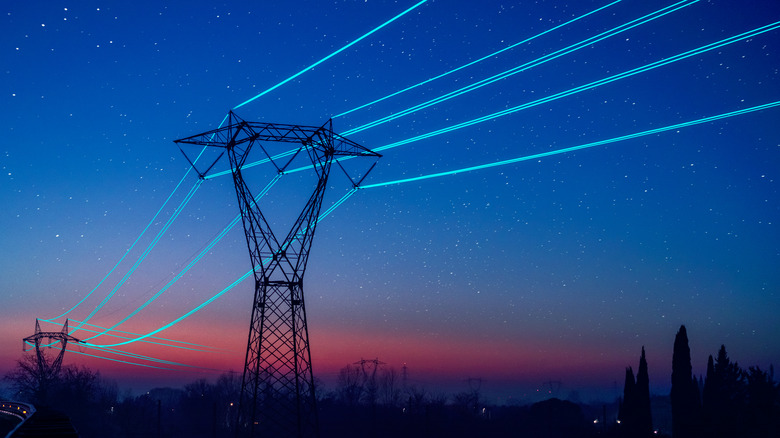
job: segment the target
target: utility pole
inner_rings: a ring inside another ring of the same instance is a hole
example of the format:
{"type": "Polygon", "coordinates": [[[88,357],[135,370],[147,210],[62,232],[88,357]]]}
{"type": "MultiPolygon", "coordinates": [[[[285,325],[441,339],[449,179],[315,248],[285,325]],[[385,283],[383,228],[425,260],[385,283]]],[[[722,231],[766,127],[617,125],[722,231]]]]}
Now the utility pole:
{"type": "Polygon", "coordinates": [[[180,146],[190,144],[216,149],[220,154],[200,167],[182,151],[203,180],[223,155],[227,155],[238,201],[255,280],[254,297],[237,418],[237,434],[260,435],[272,437],[306,437],[319,435],[309,341],[303,290],[303,279],[314,233],[320,214],[323,198],[333,162],[345,173],[356,190],[373,167],[380,155],[333,132],[331,121],[320,127],[244,121],[231,111],[224,127],[175,141],[180,146]],[[316,184],[296,221],[284,234],[275,234],[259,204],[260,197],[287,172],[309,169],[316,174],[316,184]],[[258,150],[265,162],[274,166],[276,174],[256,198],[244,177],[244,169],[252,149],[258,150]],[[374,159],[370,169],[356,176],[348,172],[338,159],[344,160],[367,156],[374,159]],[[308,163],[302,168],[292,167],[300,156],[308,163]],[[285,147],[281,152],[272,148],[285,147]]]}

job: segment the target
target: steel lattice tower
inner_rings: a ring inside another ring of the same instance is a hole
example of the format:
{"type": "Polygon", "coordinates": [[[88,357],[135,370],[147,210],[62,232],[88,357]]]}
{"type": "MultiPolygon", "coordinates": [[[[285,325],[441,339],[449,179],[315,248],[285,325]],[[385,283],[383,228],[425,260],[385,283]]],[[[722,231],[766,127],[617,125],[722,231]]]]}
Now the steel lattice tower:
{"type": "MultiPolygon", "coordinates": [[[[208,162],[203,172],[184,154],[202,179],[226,153],[234,183],[255,279],[255,290],[239,406],[237,433],[259,434],[271,437],[317,436],[318,429],[312,368],[303,289],[303,278],[332,163],[339,158],[370,157],[379,158],[378,154],[334,133],[330,121],[321,127],[249,122],[242,120],[231,111],[226,125],[214,130],[175,141],[178,145],[190,144],[223,149],[217,158],[208,162]],[[317,183],[300,214],[283,239],[275,235],[243,176],[242,169],[252,148],[260,148],[264,158],[276,168],[277,176],[283,175],[297,156],[307,155],[312,169],[316,173],[317,183]],[[274,155],[270,147],[275,143],[296,144],[297,150],[274,155]]],[[[357,181],[348,174],[355,188],[359,185],[374,165],[357,181]]],[[[344,166],[337,164],[346,173],[344,166]]]]}
{"type": "Polygon", "coordinates": [[[40,395],[45,401],[49,384],[59,376],[64,355],[68,341],[75,342],[83,342],[68,333],[68,319],[60,332],[45,332],[41,330],[38,319],[36,319],[35,326],[35,333],[23,339],[23,351],[28,351],[27,346],[34,346],[36,352],[37,364],[37,376],[40,395]],[[41,350],[41,344],[43,340],[54,341],[59,341],[61,344],[60,350],[55,359],[49,363],[41,350]]]}

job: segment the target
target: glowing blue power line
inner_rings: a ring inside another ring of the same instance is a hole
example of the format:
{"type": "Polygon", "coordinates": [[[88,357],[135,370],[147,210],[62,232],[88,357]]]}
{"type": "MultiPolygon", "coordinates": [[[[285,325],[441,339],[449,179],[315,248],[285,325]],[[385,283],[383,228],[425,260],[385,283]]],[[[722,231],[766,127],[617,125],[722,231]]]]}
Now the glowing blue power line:
{"type": "MultiPolygon", "coordinates": [[[[189,263],[173,278],[162,288],[157,292],[153,296],[123,319],[103,331],[85,339],[82,341],[88,341],[105,334],[119,326],[137,314],[149,305],[167,290],[184,275],[203,257],[242,219],[240,213],[205,247],[199,253],[193,260],[189,263]]],[[[277,174],[255,198],[255,202],[265,195],[282,176],[281,174],[277,174]]]]}
{"type": "MultiPolygon", "coordinates": [[[[770,103],[677,124],[604,140],[557,150],[476,166],[450,171],[382,183],[360,186],[361,189],[373,188],[451,175],[535,159],[592,147],[672,130],[727,118],[780,106],[780,100],[770,103]]],[[[166,325],[132,340],[118,343],[100,345],[104,347],[112,347],[134,343],[153,336],[185,319],[203,308],[242,282],[253,274],[253,270],[250,270],[219,292],[198,306],[166,325]]],[[[358,190],[352,189],[319,217],[317,223],[329,215],[348,198],[358,190]]]]}
{"type": "Polygon", "coordinates": [[[343,135],[350,135],[393,120],[475,90],[558,58],[624,32],[698,2],[700,0],[684,0],[656,11],[581,41],[549,54],[543,56],[482,80],[417,105],[346,131],[343,135]]]}
{"type": "MultiPolygon", "coordinates": [[[[444,95],[361,126],[344,132],[343,135],[349,135],[369,128],[455,97],[539,65],[620,33],[661,17],[698,2],[700,0],[683,0],[631,21],[547,55],[541,57],[454,91],[444,95]]],[[[268,158],[243,165],[243,168],[251,167],[268,162],[268,158]]],[[[295,172],[310,168],[309,166],[287,171],[287,173],[295,172]]],[[[228,171],[213,174],[211,178],[231,173],[228,171]]],[[[296,151],[292,150],[279,155],[284,156],[292,154],[296,151]]],[[[384,148],[394,147],[395,143],[384,148]]],[[[399,142],[398,146],[407,143],[399,142]]],[[[377,152],[383,148],[376,148],[377,152]]]]}
{"type": "Polygon", "coordinates": [[[466,127],[494,119],[546,103],[622,79],[700,54],[777,29],[780,25],[780,21],[778,21],[744,33],[737,35],[667,58],[581,86],[524,104],[464,122],[383,146],[373,149],[377,151],[382,151],[466,127]]]}
{"type": "MultiPolygon", "coordinates": [[[[320,214],[319,219],[315,222],[315,226],[323,219],[329,215],[333,211],[342,204],[357,191],[357,188],[353,187],[347,193],[324,212],[320,214]]],[[[299,239],[303,235],[309,230],[311,226],[310,225],[305,228],[298,231],[294,237],[294,239],[289,240],[281,247],[279,249],[275,255],[267,257],[266,259],[262,260],[262,264],[265,265],[272,261],[276,255],[286,250],[293,241],[295,239],[299,239]]]]}
{"type": "MultiPolygon", "coordinates": [[[[247,169],[253,167],[270,162],[274,160],[296,154],[298,151],[298,149],[293,149],[288,151],[280,153],[270,158],[263,159],[250,163],[245,164],[240,167],[241,170],[247,169]]],[[[231,174],[232,171],[229,169],[227,170],[213,173],[209,175],[202,177],[206,180],[216,177],[231,174]]]]}
{"type": "MultiPolygon", "coordinates": [[[[95,292],[116,269],[126,257],[154,222],[187,177],[193,168],[190,166],[176,186],[150,221],[116,264],[96,286],[83,298],[71,308],[62,314],[58,316],[48,319],[39,318],[41,321],[50,322],[64,317],[73,311],[95,292]]],[[[197,162],[197,161],[206,149],[205,146],[194,161],[197,162]]]]}
{"type": "Polygon", "coordinates": [[[141,263],[156,245],[194,195],[197,190],[204,181],[198,180],[187,195],[155,237],[143,253],[130,269],[123,277],[120,281],[96,308],[92,310],[82,323],[73,328],[73,331],[78,330],[83,322],[89,321],[109,300],[130,277],[141,263]]]}
{"type": "Polygon", "coordinates": [[[106,357],[72,350],[68,350],[70,353],[101,359],[121,363],[138,366],[149,368],[167,370],[173,370],[173,368],[169,368],[165,367],[139,363],[116,359],[106,357]]]}
{"type": "MultiPolygon", "coordinates": [[[[250,269],[247,273],[244,274],[225,288],[188,312],[179,317],[167,324],[155,330],[149,332],[134,339],[122,342],[109,344],[94,344],[90,343],[89,345],[104,347],[115,347],[134,343],[153,336],[177,324],[213,302],[249,277],[253,275],[254,269],[250,269]]],[[[355,193],[356,189],[352,189],[334,204],[341,205],[344,201],[355,193]]],[[[332,206],[318,217],[317,224],[335,210],[332,206]]]]}
{"type": "MultiPolygon", "coordinates": [[[[386,26],[426,2],[428,0],[422,0],[379,26],[324,58],[285,80],[250,99],[234,107],[234,109],[239,108],[297,77],[316,66],[348,48],[386,26]]],[[[150,222],[120,260],[98,284],[94,289],[68,311],[54,318],[44,320],[50,322],[50,321],[64,317],[84,302],[114,271],[144,234],[149,227],[155,220],[192,169],[190,166],[183,177],[150,222]]],[[[106,300],[86,318],[85,322],[91,318],[97,310],[103,306],[116,290],[116,287],[106,300]]],[[[221,127],[227,118],[227,114],[219,126],[221,127]]],[[[205,147],[198,156],[198,159],[205,150],[205,147]]],[[[78,325],[74,330],[79,329],[78,325]]]]}
{"type": "Polygon", "coordinates": [[[102,351],[107,353],[130,358],[168,365],[173,365],[183,367],[194,368],[194,366],[178,362],[153,357],[135,353],[127,352],[111,348],[100,347],[94,346],[85,345],[86,348],[90,348],[94,349],[98,351],[102,351]]]}
{"type": "MultiPolygon", "coordinates": [[[[130,252],[145,233],[154,222],[176,192],[192,170],[194,166],[190,166],[185,172],[183,176],[149,223],[117,263],[95,287],[84,297],[70,309],[61,315],[48,319],[39,318],[43,321],[54,323],[54,320],[59,319],[67,315],[74,310],[93,294],[114,271],[130,252]]],[[[193,162],[196,163],[207,149],[204,147],[197,156],[193,162]]],[[[86,323],[86,320],[79,323],[73,330],[79,330],[82,325],[86,323]]],[[[222,121],[220,122],[219,127],[223,125],[227,119],[229,114],[226,114],[222,121]]],[[[106,299],[101,306],[108,300],[106,299]]],[[[181,203],[179,208],[182,208],[181,203]]]]}
{"type": "Polygon", "coordinates": [[[357,191],[357,188],[351,188],[350,191],[337,201],[325,211],[320,214],[320,219],[323,219],[329,215],[337,208],[341,205],[350,197],[357,191]]]}
{"type": "MultiPolygon", "coordinates": [[[[143,336],[143,338],[150,337],[152,333],[153,334],[157,333],[162,330],[169,327],[175,323],[185,318],[198,310],[212,301],[217,297],[231,288],[238,283],[235,283],[231,285],[225,290],[219,294],[216,295],[206,302],[205,302],[189,313],[180,318],[172,323],[149,334],[143,336]]],[[[455,125],[446,131],[440,130],[441,132],[435,131],[438,132],[437,134],[430,133],[425,135],[426,136],[419,136],[417,137],[426,138],[432,135],[438,135],[439,132],[440,133],[447,132],[450,130],[459,129],[460,127],[469,126],[465,124],[458,124],[460,125],[455,125]]],[[[497,113],[496,113],[491,116],[497,117],[511,113],[506,111],[516,110],[520,107],[515,107],[515,108],[497,113]]],[[[717,46],[708,48],[707,50],[711,50],[715,48],[720,47],[727,44],[730,44],[735,41],[724,42],[727,40],[722,40],[722,41],[718,43],[712,43],[715,44],[723,43],[717,46]]],[[[739,37],[750,38],[748,37],[754,36],[760,33],[766,32],[770,30],[775,29],[773,28],[771,29],[766,29],[749,36],[743,36],[747,34],[748,33],[738,36],[739,37]]],[[[685,58],[680,58],[678,59],[671,60],[667,60],[663,64],[659,64],[652,67],[650,68],[654,68],[659,66],[664,65],[667,63],[674,62],[679,59],[683,59],[685,58]]],[[[238,280],[238,282],[242,281],[244,279],[253,272],[251,271],[245,275],[238,280]]],[[[614,77],[610,77],[608,82],[604,82],[597,85],[600,85],[610,82],[613,80],[618,80],[614,77]]],[[[475,119],[474,123],[478,123],[488,119],[479,118],[481,119],[475,119]],[[480,121],[475,121],[478,120],[480,121]]],[[[622,77],[627,77],[631,75],[638,73],[642,71],[637,71],[628,75],[622,77]]],[[[686,56],[685,55],[686,58],[690,56],[692,56],[702,52],[697,52],[699,53],[693,53],[686,56]]],[[[137,339],[123,344],[134,342],[141,339],[141,338],[137,339]]],[[[583,90],[585,89],[581,90],[579,91],[585,91],[583,90]]],[[[120,345],[122,344],[118,344],[116,345],[120,345]]],[[[606,81],[606,78],[605,80],[602,81],[606,81]]],[[[593,82],[591,85],[594,84],[593,82]]]]}
{"type": "Polygon", "coordinates": [[[506,160],[449,171],[441,172],[415,177],[361,186],[360,189],[364,189],[373,188],[418,181],[469,172],[488,168],[501,166],[550,156],[617,142],[669,131],[754,112],[780,106],[780,101],[777,101],[765,104],[686,122],[626,135],[566,148],[534,154],[506,160]]]}
{"type": "MultiPolygon", "coordinates": [[[[156,220],[167,204],[193,169],[193,166],[189,166],[180,180],[150,221],[126,252],[108,273],[85,297],[64,313],[56,317],[48,319],[39,318],[43,321],[50,322],[50,323],[67,315],[73,311],[95,292],[102,284],[114,271],[130,252],[149,228],[156,220]]],[[[196,163],[206,150],[205,146],[197,156],[193,162],[196,163]]],[[[229,114],[226,114],[219,126],[220,128],[227,119],[229,114]]]]}
{"type": "Polygon", "coordinates": [[[422,0],[389,20],[360,37],[344,46],[338,50],[325,57],[288,78],[255,96],[241,103],[232,109],[237,109],[251,102],[297,77],[345,50],[360,41],[386,26],[426,2],[428,0],[422,0]]]}
{"type": "MultiPolygon", "coordinates": [[[[121,356],[152,362],[185,367],[193,367],[190,365],[184,364],[163,359],[156,358],[135,353],[131,353],[109,348],[104,348],[82,344],[76,344],[79,346],[85,348],[89,348],[98,350],[121,356]]],[[[72,350],[67,351],[77,354],[80,354],[101,359],[114,360],[103,356],[99,356],[72,350]]],[[[61,342],[57,341],[47,346],[58,350],[62,350],[62,347],[55,345],[61,342]]],[[[124,363],[141,366],[145,366],[146,365],[131,362],[119,361],[124,363]]],[[[30,342],[26,342],[27,345],[31,347],[35,347],[35,344],[30,342]]]]}
{"type": "MultiPolygon", "coordinates": [[[[659,133],[736,116],[780,106],[780,100],[770,103],[708,117],[659,128],[567,148],[535,154],[497,162],[450,171],[386,182],[361,186],[360,189],[373,188],[416,181],[478,170],[531,160],[611,143],[659,133]]],[[[129,341],[112,344],[105,344],[104,347],[113,347],[133,343],[152,336],[174,325],[198,311],[212,302],[252,275],[254,270],[250,270],[221,291],[190,311],[165,326],[129,341]]],[[[352,189],[319,217],[317,222],[321,221],[330,214],[348,198],[358,190],[352,189]]]]}
{"type": "Polygon", "coordinates": [[[605,9],[618,3],[623,0],[617,0],[613,2],[561,24],[528,38],[485,56],[456,68],[416,84],[395,92],[386,96],[333,116],[331,118],[337,118],[401,94],[405,92],[456,72],[502,53],[506,51],[558,29],[605,9]]]}
{"type": "MultiPolygon", "coordinates": [[[[181,341],[158,337],[152,337],[154,340],[148,340],[142,341],[150,344],[192,351],[204,352],[227,351],[205,345],[181,341]]],[[[111,332],[106,335],[121,339],[133,339],[133,336],[139,336],[138,334],[114,329],[109,331],[111,332]]],[[[89,329],[83,327],[79,330],[92,333],[99,333],[99,331],[94,329],[89,329]]],[[[86,323],[85,325],[102,330],[106,329],[103,327],[86,323]]],[[[80,322],[77,320],[70,320],[74,322],[80,322]]]]}

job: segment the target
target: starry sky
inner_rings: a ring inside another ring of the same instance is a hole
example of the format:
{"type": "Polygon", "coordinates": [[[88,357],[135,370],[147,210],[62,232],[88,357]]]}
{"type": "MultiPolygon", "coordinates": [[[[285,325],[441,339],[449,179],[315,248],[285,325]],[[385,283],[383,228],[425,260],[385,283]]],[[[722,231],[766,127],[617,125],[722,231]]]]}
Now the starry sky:
{"type": "MultiPolygon", "coordinates": [[[[585,398],[619,396],[625,366],[637,366],[642,345],[647,351],[652,391],[669,393],[673,339],[681,323],[688,328],[695,374],[704,374],[707,356],[723,345],[742,366],[780,364],[780,230],[780,122],[776,107],[572,151],[477,170],[394,184],[384,183],[556,151],[780,101],[780,29],[768,31],[655,68],[548,101],[543,99],[779,21],[780,3],[755,0],[686,2],[680,9],[472,91],[347,136],[384,155],[363,184],[367,184],[319,223],[304,283],[315,376],[330,384],[344,365],[375,357],[398,371],[406,363],[410,381],[425,387],[467,391],[469,378],[479,378],[492,401],[532,400],[552,381],[561,381],[560,397],[577,390],[585,398]],[[410,142],[405,140],[482,118],[481,122],[410,142]]],[[[414,1],[185,2],[66,1],[4,2],[0,22],[0,206],[0,373],[6,373],[22,355],[22,338],[33,334],[36,317],[44,330],[59,330],[66,318],[91,323],[71,333],[83,340],[98,326],[143,335],[168,324],[220,293],[210,304],[153,337],[115,347],[120,354],[69,344],[64,363],[86,365],[136,391],[242,370],[253,287],[249,280],[224,290],[251,268],[240,223],[211,245],[238,213],[231,177],[206,179],[189,202],[184,201],[198,180],[173,140],[215,129],[231,107],[245,120],[318,126],[333,118],[333,130],[346,132],[555,52],[675,3],[671,1],[622,0],[584,17],[610,1],[428,1],[313,68],[305,69],[414,5],[414,1]],[[340,114],[484,57],[483,61],[354,112],[340,114]],[[303,70],[302,74],[241,107],[235,107],[303,70]],[[487,56],[542,33],[495,56],[487,56]],[[203,251],[198,263],[182,272],[203,251]]],[[[298,214],[310,176],[285,176],[261,206],[281,230],[298,214]]],[[[350,181],[334,173],[324,203],[326,209],[347,192],[350,181]]],[[[138,337],[103,334],[89,341],[103,346],[138,337]]],[[[269,180],[260,165],[254,178],[260,186],[269,180]]]]}

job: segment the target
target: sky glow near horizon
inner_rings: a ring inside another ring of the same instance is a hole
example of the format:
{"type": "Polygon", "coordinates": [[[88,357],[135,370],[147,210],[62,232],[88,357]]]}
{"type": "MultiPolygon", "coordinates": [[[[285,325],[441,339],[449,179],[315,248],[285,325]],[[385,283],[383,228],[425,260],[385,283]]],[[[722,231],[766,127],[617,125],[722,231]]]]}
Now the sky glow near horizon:
{"type": "MultiPolygon", "coordinates": [[[[416,383],[433,386],[445,379],[455,388],[469,377],[483,377],[483,389],[505,397],[531,398],[544,381],[561,380],[563,393],[584,389],[611,398],[626,366],[637,366],[641,346],[647,350],[652,388],[668,391],[673,338],[681,323],[688,327],[695,373],[703,373],[707,357],[723,345],[742,366],[779,364],[780,254],[778,175],[780,168],[780,109],[771,107],[696,124],[690,122],[780,101],[780,30],[773,30],[708,52],[496,118],[389,149],[362,185],[376,188],[349,193],[350,182],[334,167],[323,211],[348,196],[318,227],[304,286],[315,374],[329,382],[342,365],[376,357],[398,370],[406,363],[416,383]]],[[[87,338],[124,320],[165,287],[165,292],[119,326],[121,337],[100,336],[89,342],[112,345],[167,325],[225,289],[250,269],[242,228],[220,234],[238,213],[231,177],[208,178],[167,231],[165,226],[198,177],[192,171],[140,240],[135,241],[190,167],[172,140],[215,129],[231,107],[245,120],[320,126],[334,113],[334,131],[343,133],[459,89],[676,3],[624,0],[573,22],[610,1],[514,3],[429,0],[376,32],[262,96],[252,99],[416,4],[411,2],[313,2],[257,8],[250,3],[169,2],[158,6],[94,2],[3,5],[0,35],[0,100],[4,107],[0,228],[1,374],[21,356],[20,340],[33,332],[35,318],[54,318],[79,304],[67,317],[97,325],[80,334],[87,338]],[[355,111],[348,111],[451,70],[569,21],[567,25],[453,73],[355,111]],[[122,279],[162,229],[161,239],[127,279],[122,279]]],[[[347,137],[371,149],[402,142],[589,84],[779,21],[780,6],[758,1],[699,1],[632,29],[452,99],[347,137]]],[[[242,368],[253,286],[244,280],[198,311],[155,336],[195,344],[190,350],[143,342],[118,347],[124,356],[68,345],[76,351],[130,361],[143,356],[200,367],[159,370],[66,353],[65,362],[89,365],[123,384],[178,384],[242,368]]],[[[313,176],[304,171],[286,174],[260,202],[280,235],[298,214],[313,176]]],[[[245,170],[259,193],[275,174],[272,166],[264,164],[245,170]]]]}

